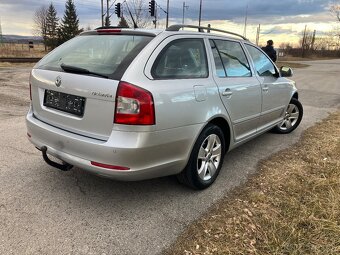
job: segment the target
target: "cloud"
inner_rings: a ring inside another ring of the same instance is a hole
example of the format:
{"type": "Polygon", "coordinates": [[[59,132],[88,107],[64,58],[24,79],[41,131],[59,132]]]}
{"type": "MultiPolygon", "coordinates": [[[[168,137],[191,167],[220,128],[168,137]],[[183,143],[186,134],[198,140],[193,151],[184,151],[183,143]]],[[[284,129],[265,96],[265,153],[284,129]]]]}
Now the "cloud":
{"type": "MultiPolygon", "coordinates": [[[[218,0],[202,0],[202,24],[210,23],[218,26],[221,24],[231,30],[239,32],[243,30],[243,25],[247,7],[248,4],[248,22],[250,31],[256,31],[255,25],[261,24],[265,28],[268,24],[268,32],[273,31],[270,34],[288,33],[287,26],[290,24],[301,24],[301,26],[291,26],[291,33],[297,33],[295,32],[303,28],[304,24],[315,23],[331,24],[334,19],[328,12],[329,5],[335,1],[340,2],[340,0],[242,0],[235,1],[218,0]]],[[[57,10],[59,18],[63,16],[66,0],[0,0],[0,16],[2,23],[3,34],[15,33],[28,35],[32,33],[34,11],[43,5],[47,5],[52,1],[57,10]]],[[[89,25],[93,28],[101,25],[101,11],[100,0],[74,0],[80,22],[81,27],[85,27],[89,25]]],[[[189,7],[185,12],[186,23],[197,24],[199,8],[199,0],[184,0],[189,7]]],[[[183,0],[170,0],[170,16],[171,20],[181,23],[183,0]]],[[[118,20],[112,7],[111,24],[117,24],[118,20]]],[[[157,0],[157,3],[164,9],[166,9],[166,0],[157,0]]],[[[161,23],[164,24],[165,13],[159,11],[161,23]]],[[[146,3],[150,0],[141,0],[146,3]]],[[[115,2],[123,2],[123,0],[118,0],[115,2]]],[[[326,29],[324,24],[322,29],[326,29]]],[[[127,0],[129,3],[133,0],[127,0]]],[[[110,0],[110,4],[114,1],[110,0]]]]}
{"type": "MultiPolygon", "coordinates": [[[[203,19],[214,19],[235,20],[244,19],[247,7],[248,4],[248,17],[260,18],[261,17],[276,17],[318,13],[323,11],[328,7],[330,3],[335,2],[332,0],[287,0],[283,1],[263,0],[254,0],[250,1],[246,0],[233,1],[219,0],[203,0],[203,11],[202,13],[203,19]]],[[[197,18],[199,9],[199,1],[195,0],[187,0],[186,3],[189,7],[187,14],[189,18],[197,18]]],[[[180,1],[172,1],[173,11],[173,15],[179,18],[182,14],[182,6],[180,1]]]]}

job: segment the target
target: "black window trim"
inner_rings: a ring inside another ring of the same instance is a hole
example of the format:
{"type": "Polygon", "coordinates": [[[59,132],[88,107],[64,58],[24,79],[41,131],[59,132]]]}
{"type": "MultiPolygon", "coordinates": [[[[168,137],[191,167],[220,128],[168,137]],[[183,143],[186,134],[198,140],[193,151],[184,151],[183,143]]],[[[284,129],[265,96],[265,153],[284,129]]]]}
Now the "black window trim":
{"type": "Polygon", "coordinates": [[[191,37],[189,38],[177,38],[173,40],[170,41],[158,54],[153,64],[152,63],[151,71],[150,73],[154,81],[155,80],[179,80],[198,79],[205,79],[209,78],[210,74],[209,73],[209,65],[208,61],[207,54],[206,46],[204,38],[198,37],[191,37]],[[204,77],[158,77],[155,73],[155,67],[158,65],[161,58],[163,54],[174,42],[179,41],[188,41],[190,40],[198,40],[202,42],[204,51],[204,56],[206,61],[206,65],[207,75],[204,77]]]}
{"type": "MultiPolygon", "coordinates": [[[[214,39],[209,39],[209,42],[210,46],[211,50],[213,50],[212,45],[210,43],[211,42],[213,43],[214,47],[216,50],[219,56],[221,63],[222,64],[225,76],[223,77],[221,77],[217,75],[219,79],[220,78],[224,78],[228,77],[227,75],[225,66],[222,60],[222,58],[216,44],[214,39]]],[[[213,56],[215,67],[215,71],[216,69],[216,64],[215,59],[213,56]]],[[[212,54],[214,54],[213,52],[212,54]]]]}

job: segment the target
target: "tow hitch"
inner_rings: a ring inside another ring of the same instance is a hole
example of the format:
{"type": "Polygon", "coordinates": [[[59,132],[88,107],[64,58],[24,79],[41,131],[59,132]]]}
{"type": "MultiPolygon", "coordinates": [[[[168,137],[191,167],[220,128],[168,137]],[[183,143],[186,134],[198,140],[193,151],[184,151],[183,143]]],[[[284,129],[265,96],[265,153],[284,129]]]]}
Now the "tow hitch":
{"type": "Polygon", "coordinates": [[[60,164],[49,159],[46,152],[47,152],[47,148],[48,147],[44,146],[39,149],[42,151],[42,155],[45,162],[49,165],[63,171],[68,171],[74,166],[70,164],[69,164],[65,162],[62,163],[64,164],[60,164]]]}

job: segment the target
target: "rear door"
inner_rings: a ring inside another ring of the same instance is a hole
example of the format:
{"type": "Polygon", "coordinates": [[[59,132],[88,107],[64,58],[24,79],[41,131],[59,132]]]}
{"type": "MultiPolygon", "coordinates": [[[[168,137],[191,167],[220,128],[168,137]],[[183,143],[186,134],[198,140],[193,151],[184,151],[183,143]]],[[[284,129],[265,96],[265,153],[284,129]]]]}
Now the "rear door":
{"type": "Polygon", "coordinates": [[[110,34],[92,34],[90,35],[80,36],[64,44],[45,57],[33,70],[30,81],[32,92],[32,104],[34,116],[38,119],[46,123],[65,130],[78,134],[102,140],[107,140],[111,133],[113,126],[113,122],[115,107],[115,99],[117,87],[120,80],[126,69],[135,57],[151,39],[150,37],[138,35],[110,34]]]}
{"type": "Polygon", "coordinates": [[[215,64],[215,70],[214,79],[219,89],[220,96],[226,109],[228,112],[232,122],[235,140],[237,142],[246,138],[256,133],[261,109],[261,89],[260,84],[256,77],[252,75],[251,69],[240,42],[231,40],[210,39],[210,44],[215,64]]]}

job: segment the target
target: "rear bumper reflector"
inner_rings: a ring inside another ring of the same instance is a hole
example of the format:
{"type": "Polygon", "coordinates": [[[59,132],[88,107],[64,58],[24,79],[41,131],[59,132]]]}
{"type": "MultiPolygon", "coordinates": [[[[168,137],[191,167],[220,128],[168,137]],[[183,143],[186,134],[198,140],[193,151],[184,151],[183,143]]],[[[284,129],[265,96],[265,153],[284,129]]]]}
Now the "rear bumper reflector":
{"type": "Polygon", "coordinates": [[[121,166],[110,165],[97,162],[91,161],[91,165],[97,166],[98,167],[110,169],[115,170],[130,170],[130,168],[121,166]]]}

